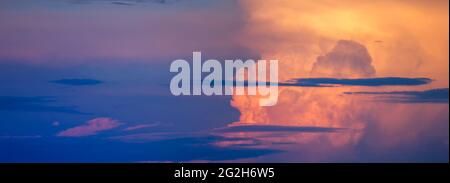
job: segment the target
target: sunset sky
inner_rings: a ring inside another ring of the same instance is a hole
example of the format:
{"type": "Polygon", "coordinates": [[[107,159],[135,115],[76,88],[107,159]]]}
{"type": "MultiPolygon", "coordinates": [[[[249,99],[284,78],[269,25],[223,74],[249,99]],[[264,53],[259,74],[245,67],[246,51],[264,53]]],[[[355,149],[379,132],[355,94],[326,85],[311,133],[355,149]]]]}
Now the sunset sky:
{"type": "Polygon", "coordinates": [[[0,162],[449,162],[449,2],[445,0],[424,1],[420,0],[381,1],[359,0],[331,1],[285,0],[10,0],[0,0],[0,162]],[[173,96],[168,87],[173,74],[169,72],[170,63],[177,59],[192,60],[193,51],[201,51],[203,59],[252,59],[279,60],[278,104],[270,107],[260,107],[258,96],[173,96]]]}

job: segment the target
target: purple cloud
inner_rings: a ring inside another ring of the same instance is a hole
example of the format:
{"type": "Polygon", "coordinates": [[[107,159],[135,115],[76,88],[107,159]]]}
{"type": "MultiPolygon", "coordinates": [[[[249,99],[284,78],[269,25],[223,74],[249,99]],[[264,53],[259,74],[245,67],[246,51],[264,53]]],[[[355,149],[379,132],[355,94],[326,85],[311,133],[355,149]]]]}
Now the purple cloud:
{"type": "Polygon", "coordinates": [[[96,118],[86,122],[86,124],[67,129],[57,134],[57,136],[64,137],[78,137],[94,135],[102,131],[110,130],[117,127],[121,125],[122,124],[118,121],[110,118],[106,118],[102,117],[104,118],[96,118]]]}

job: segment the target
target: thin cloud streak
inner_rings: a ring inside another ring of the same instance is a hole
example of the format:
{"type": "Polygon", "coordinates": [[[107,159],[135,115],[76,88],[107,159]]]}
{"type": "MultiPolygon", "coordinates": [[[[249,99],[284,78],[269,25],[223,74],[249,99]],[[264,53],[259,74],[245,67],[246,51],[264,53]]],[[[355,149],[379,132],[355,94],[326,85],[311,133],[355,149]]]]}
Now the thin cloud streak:
{"type": "Polygon", "coordinates": [[[50,105],[50,103],[56,102],[56,97],[40,96],[29,97],[9,96],[0,96],[0,111],[16,111],[39,112],[56,112],[60,113],[79,114],[88,114],[83,112],[78,111],[75,106],[64,106],[50,105]]]}
{"type": "Polygon", "coordinates": [[[432,80],[428,78],[415,78],[393,77],[382,77],[378,78],[337,78],[302,78],[292,79],[285,83],[280,85],[291,86],[332,86],[374,86],[372,87],[381,86],[412,86],[423,85],[428,84],[432,82],[432,80]]]}
{"type": "Polygon", "coordinates": [[[89,85],[96,85],[101,84],[104,82],[99,80],[93,79],[62,79],[58,80],[51,81],[49,82],[59,84],[66,85],[78,86],[89,85]]]}

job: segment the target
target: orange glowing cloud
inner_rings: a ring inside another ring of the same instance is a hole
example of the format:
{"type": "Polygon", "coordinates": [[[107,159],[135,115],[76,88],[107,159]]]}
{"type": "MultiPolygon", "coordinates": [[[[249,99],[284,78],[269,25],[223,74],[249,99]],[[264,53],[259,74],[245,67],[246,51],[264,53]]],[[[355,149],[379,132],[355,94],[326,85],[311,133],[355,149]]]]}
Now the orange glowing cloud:
{"type": "MultiPolygon", "coordinates": [[[[429,3],[414,1],[307,1],[272,0],[261,2],[257,0],[242,1],[242,7],[247,13],[247,26],[242,32],[242,44],[258,52],[266,60],[275,59],[279,60],[279,81],[286,81],[293,78],[306,77],[339,77],[343,78],[400,76],[405,77],[427,77],[435,79],[432,84],[413,88],[420,89],[438,87],[448,87],[448,42],[448,1],[434,1],[429,3]]],[[[229,126],[249,124],[336,127],[355,129],[353,132],[333,134],[301,134],[285,137],[284,141],[294,141],[298,143],[320,142],[334,146],[343,146],[357,143],[366,133],[369,124],[379,129],[388,129],[385,134],[380,130],[381,139],[388,145],[408,141],[422,133],[424,128],[407,126],[407,122],[410,121],[422,111],[426,119],[437,119],[449,106],[444,104],[433,109],[422,105],[416,106],[397,104],[389,104],[389,109],[396,112],[395,116],[386,110],[382,110],[385,104],[367,102],[363,99],[342,95],[346,91],[355,91],[375,89],[364,87],[313,88],[279,87],[278,105],[270,107],[259,107],[257,96],[234,96],[231,104],[241,112],[240,120],[229,126]],[[399,141],[392,141],[388,138],[395,138],[399,141]]],[[[374,90],[406,89],[403,87],[378,87],[374,90]]],[[[250,137],[255,134],[245,132],[234,135],[250,137]]],[[[436,127],[437,120],[427,125],[436,127]]]]}

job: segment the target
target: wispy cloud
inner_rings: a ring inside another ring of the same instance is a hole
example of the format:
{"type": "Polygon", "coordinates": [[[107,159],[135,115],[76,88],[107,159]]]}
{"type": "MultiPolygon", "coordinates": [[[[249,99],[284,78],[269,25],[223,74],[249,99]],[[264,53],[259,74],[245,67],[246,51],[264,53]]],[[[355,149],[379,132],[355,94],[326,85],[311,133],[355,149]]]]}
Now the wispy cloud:
{"type": "Polygon", "coordinates": [[[108,139],[118,140],[128,142],[145,142],[154,141],[167,140],[174,139],[191,137],[195,137],[200,136],[200,134],[194,133],[189,133],[169,132],[158,132],[156,133],[138,133],[126,135],[117,136],[109,137],[108,139]]]}
{"type": "Polygon", "coordinates": [[[118,5],[125,5],[129,6],[134,5],[145,3],[157,3],[164,4],[173,3],[178,1],[180,0],[70,0],[69,3],[76,4],[88,4],[94,2],[110,2],[111,4],[118,5]]]}
{"type": "Polygon", "coordinates": [[[449,88],[438,88],[436,89],[427,90],[421,91],[399,91],[377,92],[345,92],[345,94],[352,95],[370,95],[381,96],[380,99],[381,101],[390,102],[413,103],[448,103],[449,101],[449,88]]]}
{"type": "Polygon", "coordinates": [[[62,79],[58,80],[50,81],[52,83],[67,85],[81,86],[84,85],[97,85],[103,83],[102,81],[93,79],[62,79]]]}
{"type": "Polygon", "coordinates": [[[119,5],[129,6],[134,5],[132,3],[119,1],[115,1],[111,2],[112,4],[119,5]]]}
{"type": "Polygon", "coordinates": [[[42,136],[40,135],[6,135],[4,136],[0,136],[0,139],[31,139],[42,138],[42,136]]]}
{"type": "Polygon", "coordinates": [[[158,126],[154,124],[141,124],[139,125],[131,126],[124,129],[122,130],[125,131],[131,131],[141,129],[153,127],[158,126]]]}
{"type": "Polygon", "coordinates": [[[121,125],[122,124],[118,121],[110,118],[106,118],[102,117],[104,118],[96,118],[86,122],[85,124],[71,128],[68,129],[61,132],[57,134],[57,136],[64,137],[76,137],[89,136],[94,135],[100,132],[110,130],[115,128],[121,125]]]}
{"type": "Polygon", "coordinates": [[[61,106],[49,105],[49,103],[57,102],[56,101],[55,97],[40,96],[30,97],[5,96],[0,96],[0,111],[18,111],[41,112],[59,112],[63,113],[82,114],[87,114],[77,110],[75,106],[61,106]]]}
{"type": "Polygon", "coordinates": [[[125,131],[132,131],[142,129],[155,127],[164,126],[168,126],[159,122],[155,122],[156,123],[137,124],[139,125],[130,126],[122,130],[125,131]]]}

